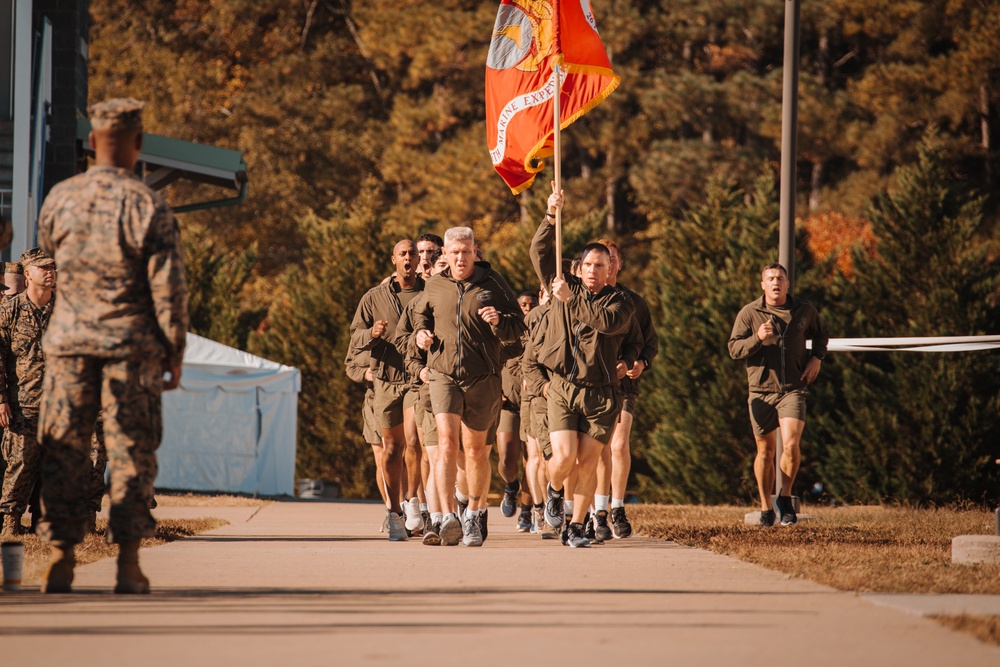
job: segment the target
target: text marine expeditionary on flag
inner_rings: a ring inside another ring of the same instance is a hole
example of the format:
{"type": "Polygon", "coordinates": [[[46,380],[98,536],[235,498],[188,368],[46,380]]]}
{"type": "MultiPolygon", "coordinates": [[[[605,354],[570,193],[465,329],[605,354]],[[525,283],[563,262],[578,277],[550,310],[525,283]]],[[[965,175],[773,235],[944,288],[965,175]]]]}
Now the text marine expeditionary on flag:
{"type": "Polygon", "coordinates": [[[515,195],[530,186],[543,165],[534,161],[552,155],[554,125],[553,98],[560,87],[560,127],[565,128],[608,96],[618,85],[620,78],[613,72],[592,13],[590,0],[502,0],[493,31],[486,69],[486,112],[487,140],[492,163],[515,195]],[[561,86],[556,86],[555,65],[559,65],[561,86]]]}

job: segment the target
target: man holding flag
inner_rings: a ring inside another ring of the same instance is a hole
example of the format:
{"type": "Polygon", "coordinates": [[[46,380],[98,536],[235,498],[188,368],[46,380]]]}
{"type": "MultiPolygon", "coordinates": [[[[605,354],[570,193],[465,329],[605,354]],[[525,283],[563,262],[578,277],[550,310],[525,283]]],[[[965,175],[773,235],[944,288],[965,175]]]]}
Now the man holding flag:
{"type": "MultiPolygon", "coordinates": [[[[548,204],[552,226],[542,223],[553,236],[544,240],[552,254],[547,258],[544,272],[553,271],[542,282],[546,289],[553,278],[560,286],[558,300],[573,299],[572,290],[563,279],[561,217],[562,200],[560,131],[605,99],[618,86],[620,79],[613,71],[596,26],[589,0],[502,0],[493,31],[486,72],[486,112],[487,140],[493,165],[515,195],[527,189],[544,166],[539,159],[554,155],[553,195],[548,204]]],[[[580,444],[585,458],[595,451],[593,434],[573,428],[566,431],[568,441],[563,443],[560,459],[571,469],[580,444]]],[[[598,275],[605,267],[606,247],[590,249],[584,254],[600,265],[598,275]]],[[[562,488],[558,498],[550,498],[558,516],[549,513],[550,525],[562,524],[562,488]]],[[[599,275],[589,276],[599,292],[605,287],[599,275]]],[[[569,540],[575,546],[583,546],[585,539],[569,540]]],[[[563,480],[556,480],[557,487],[561,487],[563,480]]]]}
{"type": "Polygon", "coordinates": [[[608,247],[598,243],[587,244],[581,253],[580,277],[559,275],[553,247],[554,227],[549,223],[563,206],[563,194],[555,190],[548,200],[548,210],[533,239],[529,253],[536,272],[543,284],[551,284],[553,299],[546,319],[545,348],[539,351],[537,361],[548,371],[549,381],[543,392],[548,401],[548,423],[553,454],[548,470],[550,478],[545,513],[546,522],[555,527],[563,525],[564,485],[576,466],[578,477],[574,490],[574,509],[567,533],[567,543],[572,547],[589,547],[589,542],[584,533],[584,521],[597,484],[597,465],[604,447],[609,444],[620,409],[617,389],[620,379],[618,362],[624,362],[623,371],[631,370],[642,345],[622,346],[633,324],[635,305],[627,295],[608,284],[611,262],[608,247]]]}

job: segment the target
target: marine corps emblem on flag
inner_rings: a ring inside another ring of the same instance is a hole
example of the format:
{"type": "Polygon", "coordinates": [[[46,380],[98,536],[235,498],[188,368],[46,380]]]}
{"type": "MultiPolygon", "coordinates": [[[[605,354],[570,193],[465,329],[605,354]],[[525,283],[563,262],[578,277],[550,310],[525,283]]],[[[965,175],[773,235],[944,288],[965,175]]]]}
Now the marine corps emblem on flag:
{"type": "Polygon", "coordinates": [[[492,34],[486,72],[487,137],[492,163],[514,194],[528,188],[544,165],[536,161],[552,154],[552,136],[554,129],[553,97],[560,89],[560,127],[564,128],[602,101],[616,88],[620,80],[613,72],[594,20],[589,0],[502,0],[492,34]],[[556,82],[555,65],[560,65],[560,82],[556,82]]]}

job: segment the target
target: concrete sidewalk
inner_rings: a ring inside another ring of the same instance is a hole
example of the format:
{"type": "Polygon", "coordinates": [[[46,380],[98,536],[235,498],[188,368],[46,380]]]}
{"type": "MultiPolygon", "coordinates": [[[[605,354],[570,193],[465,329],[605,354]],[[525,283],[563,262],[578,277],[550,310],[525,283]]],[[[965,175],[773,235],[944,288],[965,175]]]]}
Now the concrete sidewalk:
{"type": "MultiPolygon", "coordinates": [[[[152,596],[113,596],[114,559],[78,568],[74,595],[43,596],[35,591],[0,595],[0,655],[8,665],[208,665],[512,665],[713,665],[761,667],[785,663],[823,665],[1000,665],[1000,649],[948,630],[932,621],[729,558],[640,537],[577,551],[515,531],[513,522],[491,508],[490,537],[482,549],[425,547],[417,540],[393,544],[377,531],[384,513],[377,504],[278,502],[259,508],[241,508],[244,519],[199,536],[142,551],[142,563],[154,586],[152,596]]],[[[208,517],[214,508],[182,508],[208,517]]]]}

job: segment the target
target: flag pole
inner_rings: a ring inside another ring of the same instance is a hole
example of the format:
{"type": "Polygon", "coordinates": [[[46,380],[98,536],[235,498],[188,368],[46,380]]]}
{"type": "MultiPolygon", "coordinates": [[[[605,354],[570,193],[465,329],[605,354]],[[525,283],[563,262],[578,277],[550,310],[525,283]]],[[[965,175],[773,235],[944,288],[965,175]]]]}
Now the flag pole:
{"type": "MultiPolygon", "coordinates": [[[[556,62],[554,69],[556,88],[554,96],[554,131],[553,135],[554,153],[554,174],[555,192],[561,192],[561,149],[560,122],[561,118],[560,107],[561,84],[560,65],[556,62]]],[[[555,228],[556,277],[562,278],[562,239],[561,218],[562,206],[556,210],[555,228]]]]}

